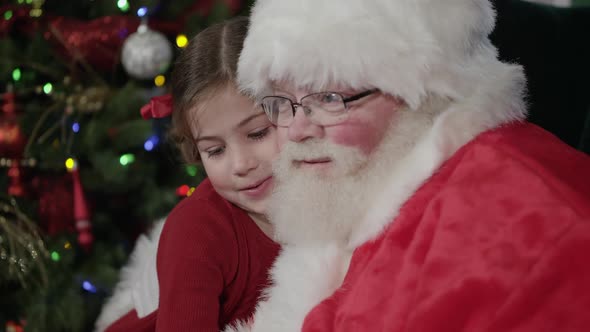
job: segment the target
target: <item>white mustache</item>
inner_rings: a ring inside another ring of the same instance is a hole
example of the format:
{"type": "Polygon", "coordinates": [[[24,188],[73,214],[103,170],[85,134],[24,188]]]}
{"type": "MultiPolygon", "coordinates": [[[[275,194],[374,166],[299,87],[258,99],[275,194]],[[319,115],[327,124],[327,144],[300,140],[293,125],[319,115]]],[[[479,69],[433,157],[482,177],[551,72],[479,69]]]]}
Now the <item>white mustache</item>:
{"type": "Polygon", "coordinates": [[[343,147],[326,141],[311,140],[303,143],[287,142],[282,148],[280,154],[280,159],[295,160],[326,158],[335,159],[339,151],[341,151],[345,149],[350,151],[352,148],[343,147]]]}
{"type": "Polygon", "coordinates": [[[366,163],[368,158],[359,148],[340,145],[324,140],[312,139],[304,142],[288,142],[284,144],[278,157],[273,164],[273,170],[279,181],[284,178],[290,177],[296,170],[293,162],[296,161],[318,159],[330,159],[332,163],[331,170],[331,174],[336,177],[351,173],[360,168],[366,163]]]}

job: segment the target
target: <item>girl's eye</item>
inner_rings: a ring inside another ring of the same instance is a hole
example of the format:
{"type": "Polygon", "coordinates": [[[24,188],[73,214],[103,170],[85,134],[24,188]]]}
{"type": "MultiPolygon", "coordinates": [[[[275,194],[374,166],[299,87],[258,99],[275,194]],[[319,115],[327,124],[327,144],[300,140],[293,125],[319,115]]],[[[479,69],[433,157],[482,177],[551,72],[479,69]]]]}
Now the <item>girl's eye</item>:
{"type": "Polygon", "coordinates": [[[248,138],[255,140],[260,140],[267,136],[269,132],[270,128],[271,127],[267,127],[263,129],[252,133],[248,134],[248,138]]]}
{"type": "Polygon", "coordinates": [[[205,151],[207,153],[207,157],[210,158],[214,158],[219,156],[224,152],[225,148],[221,147],[213,149],[212,149],[205,151]]]}

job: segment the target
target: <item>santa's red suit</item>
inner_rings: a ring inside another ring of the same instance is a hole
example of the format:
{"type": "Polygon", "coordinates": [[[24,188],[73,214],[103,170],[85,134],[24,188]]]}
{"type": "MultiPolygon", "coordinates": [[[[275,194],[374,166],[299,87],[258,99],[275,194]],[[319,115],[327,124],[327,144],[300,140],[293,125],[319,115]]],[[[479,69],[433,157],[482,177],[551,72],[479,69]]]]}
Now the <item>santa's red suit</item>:
{"type": "Polygon", "coordinates": [[[590,157],[566,146],[544,130],[529,124],[517,124],[483,133],[456,153],[415,193],[403,204],[398,215],[377,238],[362,245],[354,251],[348,271],[340,287],[306,316],[302,331],[406,331],[410,332],[459,331],[495,332],[516,331],[538,332],[543,331],[577,332],[590,331],[590,267],[587,256],[590,250],[590,157]]]}
{"type": "MultiPolygon", "coordinates": [[[[525,122],[510,122],[479,134],[455,152],[438,167],[431,170],[428,162],[417,164],[432,144],[422,144],[410,158],[415,178],[402,171],[384,180],[386,187],[354,232],[348,244],[286,245],[271,271],[274,283],[268,290],[268,297],[260,303],[252,325],[235,329],[239,331],[269,332],[278,330],[311,332],[328,331],[457,332],[461,331],[494,332],[516,331],[523,332],[556,331],[579,332],[590,331],[590,267],[586,257],[590,249],[590,157],[566,145],[551,134],[536,126],[525,122]]],[[[457,136],[447,130],[429,137],[430,142],[449,142],[448,138],[457,136]]]]}

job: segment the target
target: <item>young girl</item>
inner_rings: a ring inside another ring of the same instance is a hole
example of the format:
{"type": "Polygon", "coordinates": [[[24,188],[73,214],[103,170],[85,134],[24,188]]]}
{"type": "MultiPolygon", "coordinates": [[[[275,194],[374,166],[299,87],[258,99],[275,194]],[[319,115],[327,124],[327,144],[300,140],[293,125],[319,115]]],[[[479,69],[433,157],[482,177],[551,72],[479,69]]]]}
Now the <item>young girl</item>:
{"type": "MultiPolygon", "coordinates": [[[[164,223],[157,247],[157,285],[159,289],[159,301],[156,310],[146,316],[138,317],[137,305],[141,302],[136,300],[133,309],[108,327],[106,331],[218,331],[234,321],[246,319],[252,314],[261,291],[267,283],[267,272],[278,252],[279,246],[271,240],[272,228],[265,217],[266,205],[273,186],[271,163],[278,151],[275,141],[275,130],[260,107],[256,107],[253,101],[239,93],[234,84],[238,59],[246,33],[248,22],[246,18],[237,18],[212,26],[204,30],[193,39],[179,57],[172,75],[172,94],[174,102],[171,131],[185,160],[190,163],[202,163],[208,177],[200,184],[191,196],[180,202],[171,212],[164,223]]],[[[104,319],[99,320],[98,331],[105,325],[104,319]]]]}

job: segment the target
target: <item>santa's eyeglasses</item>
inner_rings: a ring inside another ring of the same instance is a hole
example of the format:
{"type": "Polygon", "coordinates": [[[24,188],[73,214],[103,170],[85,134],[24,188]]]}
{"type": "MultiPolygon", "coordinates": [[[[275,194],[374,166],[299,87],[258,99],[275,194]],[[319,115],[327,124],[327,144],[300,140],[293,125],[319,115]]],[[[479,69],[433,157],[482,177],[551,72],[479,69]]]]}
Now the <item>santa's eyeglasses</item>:
{"type": "Polygon", "coordinates": [[[280,127],[288,127],[294,119],[297,107],[301,107],[304,113],[313,124],[325,126],[338,124],[346,120],[348,116],[348,103],[361,99],[377,92],[379,89],[371,89],[352,96],[346,97],[339,93],[333,92],[320,92],[307,95],[301,98],[299,102],[294,102],[289,98],[281,96],[267,96],[262,99],[261,104],[271,123],[280,127]]]}

